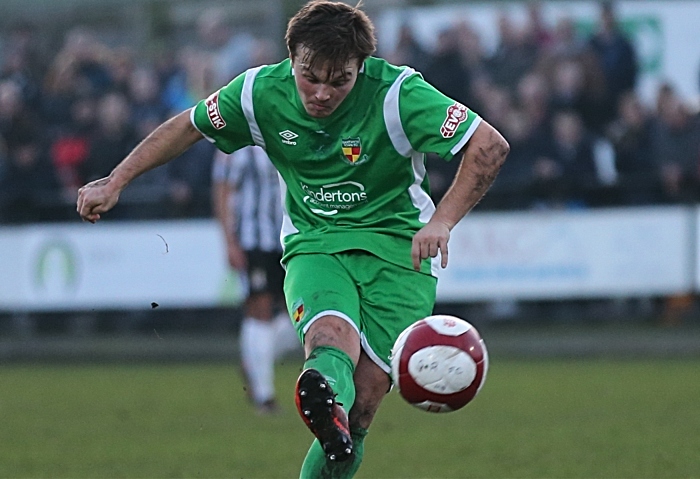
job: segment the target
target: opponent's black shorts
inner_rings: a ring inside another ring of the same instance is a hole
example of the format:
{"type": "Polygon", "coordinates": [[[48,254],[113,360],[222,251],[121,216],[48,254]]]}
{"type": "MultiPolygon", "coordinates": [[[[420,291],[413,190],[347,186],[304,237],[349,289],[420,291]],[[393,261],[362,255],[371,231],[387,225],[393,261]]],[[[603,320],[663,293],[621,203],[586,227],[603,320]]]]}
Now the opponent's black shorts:
{"type": "Polygon", "coordinates": [[[284,279],[285,272],[280,263],[282,255],[281,252],[269,252],[256,249],[247,252],[248,267],[247,271],[249,291],[249,295],[265,293],[271,293],[276,296],[282,296],[284,279]]]}

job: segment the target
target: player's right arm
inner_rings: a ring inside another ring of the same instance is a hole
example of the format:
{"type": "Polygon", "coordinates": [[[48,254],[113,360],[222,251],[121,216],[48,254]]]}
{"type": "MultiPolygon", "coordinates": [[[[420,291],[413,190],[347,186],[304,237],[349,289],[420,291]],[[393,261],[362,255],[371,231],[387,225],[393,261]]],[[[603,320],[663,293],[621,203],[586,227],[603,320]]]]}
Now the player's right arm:
{"type": "Polygon", "coordinates": [[[100,219],[100,215],[108,211],[115,206],[123,189],[134,179],[145,172],[156,167],[164,164],[180,155],[195,143],[203,138],[202,133],[196,129],[190,120],[190,110],[179,114],[162,124],[147,137],[121,162],[112,171],[109,176],[91,182],[80,188],[77,201],[77,211],[83,220],[94,223],[100,219]]]}

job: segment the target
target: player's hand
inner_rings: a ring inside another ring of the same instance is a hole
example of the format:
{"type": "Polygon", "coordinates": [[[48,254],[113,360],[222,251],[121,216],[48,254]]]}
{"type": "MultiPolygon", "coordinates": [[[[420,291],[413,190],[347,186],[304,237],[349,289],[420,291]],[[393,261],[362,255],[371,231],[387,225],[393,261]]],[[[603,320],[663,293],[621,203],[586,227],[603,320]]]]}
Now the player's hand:
{"type": "Polygon", "coordinates": [[[421,229],[416,234],[413,238],[411,254],[414,268],[416,271],[420,271],[420,265],[422,260],[429,257],[434,258],[440,251],[441,257],[441,265],[444,269],[448,263],[448,243],[450,236],[450,230],[447,225],[440,222],[431,220],[421,229]]]}
{"type": "Polygon", "coordinates": [[[118,200],[121,190],[117,188],[111,178],[107,177],[90,182],[78,190],[77,207],[77,212],[84,221],[88,221],[94,223],[99,220],[102,214],[108,211],[115,206],[118,200]]]}
{"type": "Polygon", "coordinates": [[[227,253],[229,265],[234,269],[238,271],[245,271],[247,268],[247,256],[245,252],[236,241],[227,241],[227,253]]]}

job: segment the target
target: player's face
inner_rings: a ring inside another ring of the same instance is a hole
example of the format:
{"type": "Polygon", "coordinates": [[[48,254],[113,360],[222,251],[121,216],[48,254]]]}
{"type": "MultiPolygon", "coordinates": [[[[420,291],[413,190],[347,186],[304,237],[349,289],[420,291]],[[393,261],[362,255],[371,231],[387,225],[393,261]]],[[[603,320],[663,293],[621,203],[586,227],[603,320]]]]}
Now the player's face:
{"type": "Polygon", "coordinates": [[[331,115],[349,94],[356,82],[359,68],[356,60],[349,61],[341,68],[337,69],[329,76],[329,69],[325,66],[311,68],[301,59],[305,58],[304,48],[299,48],[300,52],[292,58],[292,62],[297,89],[306,112],[312,117],[321,118],[331,115]]]}

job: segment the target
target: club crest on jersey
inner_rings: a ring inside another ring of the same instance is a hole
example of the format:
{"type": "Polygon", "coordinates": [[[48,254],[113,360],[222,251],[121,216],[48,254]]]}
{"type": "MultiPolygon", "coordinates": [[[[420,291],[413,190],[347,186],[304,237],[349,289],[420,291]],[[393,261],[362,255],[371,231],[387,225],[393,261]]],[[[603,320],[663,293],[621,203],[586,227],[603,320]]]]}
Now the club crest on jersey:
{"type": "Polygon", "coordinates": [[[449,138],[453,137],[459,126],[462,123],[467,120],[467,107],[456,101],[454,104],[447,108],[447,116],[440,129],[441,135],[445,138],[449,138]]]}
{"type": "Polygon", "coordinates": [[[357,165],[363,163],[369,159],[368,155],[362,153],[362,147],[360,137],[355,137],[353,138],[345,138],[341,139],[342,150],[344,157],[350,165],[357,165]]]}
{"type": "Polygon", "coordinates": [[[303,300],[298,300],[293,306],[292,320],[296,323],[302,320],[304,316],[305,311],[304,307],[303,300]]]}
{"type": "Polygon", "coordinates": [[[219,106],[219,90],[211,95],[206,99],[205,103],[207,110],[208,117],[213,127],[218,130],[223,129],[226,125],[226,123],[222,117],[220,113],[219,106]]]}

